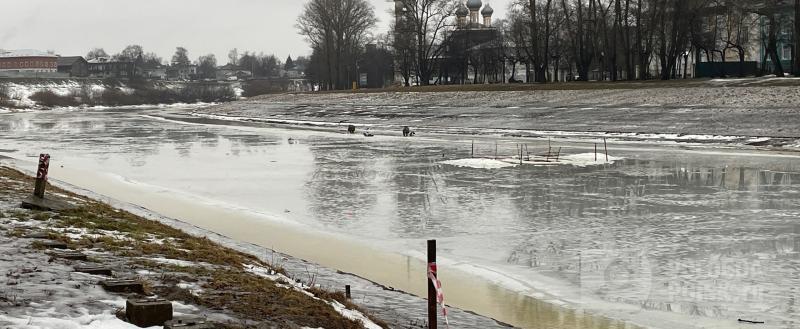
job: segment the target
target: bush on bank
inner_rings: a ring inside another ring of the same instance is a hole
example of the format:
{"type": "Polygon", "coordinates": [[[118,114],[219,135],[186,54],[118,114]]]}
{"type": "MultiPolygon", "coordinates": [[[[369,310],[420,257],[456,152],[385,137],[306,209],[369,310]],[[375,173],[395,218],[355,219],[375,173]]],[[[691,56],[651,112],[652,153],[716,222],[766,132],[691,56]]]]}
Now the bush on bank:
{"type": "MultiPolygon", "coordinates": [[[[203,83],[187,84],[180,86],[168,86],[140,83],[123,86],[115,82],[105,82],[106,89],[93,90],[91,86],[86,84],[66,95],[61,95],[49,90],[38,91],[31,95],[30,99],[40,106],[51,108],[87,105],[85,106],[122,106],[156,104],[191,103],[204,102],[228,102],[236,99],[236,93],[230,85],[213,83],[203,83]]],[[[0,101],[4,100],[0,96],[0,101]]]]}

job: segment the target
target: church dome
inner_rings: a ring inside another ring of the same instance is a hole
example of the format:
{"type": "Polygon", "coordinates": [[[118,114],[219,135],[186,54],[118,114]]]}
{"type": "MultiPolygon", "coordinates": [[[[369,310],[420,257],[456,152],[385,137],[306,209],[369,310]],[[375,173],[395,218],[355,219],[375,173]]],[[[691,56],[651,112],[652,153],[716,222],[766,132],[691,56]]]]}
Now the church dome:
{"type": "Polygon", "coordinates": [[[482,6],[482,1],[480,0],[468,0],[466,4],[467,7],[471,10],[480,10],[480,9],[482,6]]]}
{"type": "Polygon", "coordinates": [[[494,11],[492,7],[488,4],[485,5],[481,13],[484,17],[488,17],[493,15],[494,11]]]}
{"type": "Polygon", "coordinates": [[[469,15],[469,9],[462,3],[463,4],[459,5],[457,10],[456,11],[456,16],[459,17],[465,17],[469,15]]]}

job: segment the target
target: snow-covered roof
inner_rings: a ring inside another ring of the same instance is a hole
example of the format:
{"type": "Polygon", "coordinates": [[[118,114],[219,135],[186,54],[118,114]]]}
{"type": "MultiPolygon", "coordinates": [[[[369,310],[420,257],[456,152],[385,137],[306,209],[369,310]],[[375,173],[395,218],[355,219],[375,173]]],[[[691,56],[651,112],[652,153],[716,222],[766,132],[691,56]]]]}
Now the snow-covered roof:
{"type": "Polygon", "coordinates": [[[19,50],[0,50],[0,58],[23,57],[57,57],[55,54],[44,52],[38,50],[30,49],[21,49],[19,50]]]}

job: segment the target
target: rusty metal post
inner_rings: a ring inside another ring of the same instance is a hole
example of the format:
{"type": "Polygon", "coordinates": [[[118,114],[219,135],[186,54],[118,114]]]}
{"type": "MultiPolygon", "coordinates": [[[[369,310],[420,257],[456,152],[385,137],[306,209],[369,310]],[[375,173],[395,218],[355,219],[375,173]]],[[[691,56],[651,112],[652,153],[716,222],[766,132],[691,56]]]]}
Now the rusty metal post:
{"type": "MultiPolygon", "coordinates": [[[[437,329],[437,293],[434,284],[430,278],[428,278],[428,329],[437,329]]],[[[435,278],[437,276],[436,269],[436,240],[427,240],[427,267],[426,271],[432,271],[435,278]]],[[[427,272],[426,277],[427,279],[427,272]]]]}
{"type": "Polygon", "coordinates": [[[50,154],[40,154],[38,167],[35,185],[34,196],[40,198],[44,198],[48,172],[49,168],[50,154]]]}

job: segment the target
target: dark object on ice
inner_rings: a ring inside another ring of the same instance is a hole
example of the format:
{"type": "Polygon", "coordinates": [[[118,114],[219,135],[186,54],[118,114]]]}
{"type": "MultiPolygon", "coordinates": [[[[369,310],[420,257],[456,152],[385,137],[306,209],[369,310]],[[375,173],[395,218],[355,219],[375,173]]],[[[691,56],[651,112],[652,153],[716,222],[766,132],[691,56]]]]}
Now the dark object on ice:
{"type": "Polygon", "coordinates": [[[373,137],[374,135],[368,131],[366,131],[362,134],[366,137],[373,137]]]}
{"type": "Polygon", "coordinates": [[[71,251],[64,252],[62,251],[56,251],[51,253],[51,256],[54,258],[64,259],[71,260],[86,261],[88,257],[84,254],[79,252],[71,251]]]}
{"type": "Polygon", "coordinates": [[[68,247],[66,243],[60,241],[50,240],[44,240],[46,241],[42,241],[34,242],[48,249],[68,249],[68,247]]]}
{"type": "Polygon", "coordinates": [[[126,303],[126,318],[128,322],[137,326],[142,327],[162,326],[168,321],[173,319],[173,310],[171,302],[161,299],[128,299],[126,303]]]}
{"type": "Polygon", "coordinates": [[[411,131],[409,127],[407,126],[405,126],[402,131],[404,137],[408,137],[410,135],[411,131]]]}
{"type": "Polygon", "coordinates": [[[213,329],[214,326],[202,319],[174,319],[164,323],[164,329],[213,329]]]}
{"type": "Polygon", "coordinates": [[[744,323],[757,324],[763,324],[766,322],[762,321],[755,321],[740,319],[738,319],[738,322],[744,323]]]}
{"type": "Polygon", "coordinates": [[[77,266],[73,268],[75,272],[91,274],[93,275],[112,276],[112,272],[109,268],[94,266],[77,266]]]}
{"type": "Polygon", "coordinates": [[[120,293],[131,293],[144,294],[144,289],[142,283],[134,280],[105,280],[100,282],[100,284],[105,290],[109,292],[120,293]]]}
{"type": "Polygon", "coordinates": [[[346,285],[345,288],[345,296],[347,300],[351,299],[351,287],[350,285],[346,285]]]}
{"type": "Polygon", "coordinates": [[[355,133],[356,129],[357,128],[353,125],[349,125],[348,128],[348,133],[353,134],[355,133]]]}

